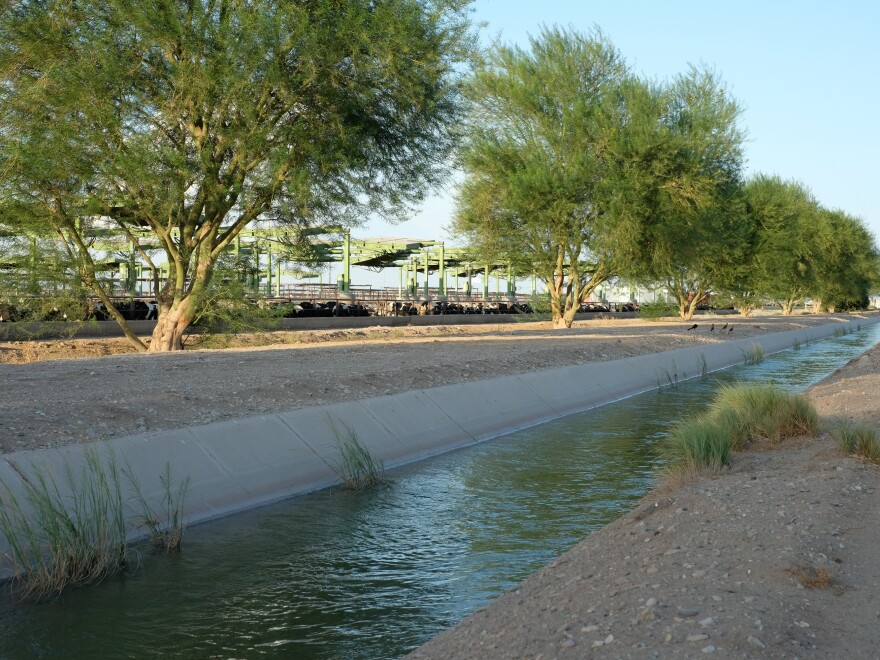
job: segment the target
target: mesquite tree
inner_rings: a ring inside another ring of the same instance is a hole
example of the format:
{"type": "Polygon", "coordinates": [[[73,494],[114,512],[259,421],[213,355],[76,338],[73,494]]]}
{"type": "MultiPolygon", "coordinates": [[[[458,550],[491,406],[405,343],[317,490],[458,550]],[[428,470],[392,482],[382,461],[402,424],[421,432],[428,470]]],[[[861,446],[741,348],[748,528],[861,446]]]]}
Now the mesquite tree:
{"type": "MultiPolygon", "coordinates": [[[[90,238],[109,226],[128,235],[154,273],[156,254],[167,261],[170,276],[159,296],[159,318],[149,349],[155,352],[181,348],[181,337],[204,301],[218,259],[245,226],[265,221],[301,228],[329,221],[337,225],[362,219],[371,211],[400,216],[444,175],[461,106],[459,83],[475,41],[469,25],[469,0],[253,0],[182,0],[150,3],[127,0],[47,0],[15,3],[0,16],[0,218],[27,219],[58,238],[77,261],[81,277],[114,313],[107,291],[97,276],[90,238]]],[[[117,312],[114,316],[132,343],[146,349],[117,312]]]]}
{"type": "Polygon", "coordinates": [[[615,165],[610,144],[626,119],[620,88],[631,78],[620,54],[600,32],[584,35],[556,28],[544,29],[528,51],[514,46],[495,46],[476,73],[469,89],[472,107],[461,163],[465,178],[458,195],[454,229],[467,238],[475,251],[488,259],[510,261],[521,272],[534,272],[548,285],[553,319],[558,326],[570,326],[581,301],[614,273],[607,237],[613,225],[609,216],[609,169],[615,165]]]}

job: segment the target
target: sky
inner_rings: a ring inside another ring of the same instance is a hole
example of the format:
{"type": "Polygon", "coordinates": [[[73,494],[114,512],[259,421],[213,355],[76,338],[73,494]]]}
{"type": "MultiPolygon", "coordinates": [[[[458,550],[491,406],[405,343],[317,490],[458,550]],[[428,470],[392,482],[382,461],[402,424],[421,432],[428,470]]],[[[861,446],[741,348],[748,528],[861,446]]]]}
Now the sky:
{"type": "MultiPolygon", "coordinates": [[[[538,34],[542,25],[560,25],[584,32],[598,26],[619,50],[635,72],[649,79],[666,80],[686,71],[690,63],[712,65],[744,109],[740,124],[748,133],[745,147],[746,176],[757,173],[772,174],[804,183],[824,207],[840,209],[863,220],[876,237],[880,238],[880,55],[880,4],[874,0],[837,0],[833,2],[774,0],[729,2],[669,0],[662,2],[643,0],[475,0],[474,21],[487,23],[481,31],[484,46],[496,39],[528,48],[529,36],[538,34]]],[[[352,234],[358,237],[391,235],[455,241],[447,231],[454,210],[452,187],[429,200],[410,221],[392,226],[375,220],[352,234]]],[[[388,272],[388,286],[396,286],[398,274],[388,272]]]]}

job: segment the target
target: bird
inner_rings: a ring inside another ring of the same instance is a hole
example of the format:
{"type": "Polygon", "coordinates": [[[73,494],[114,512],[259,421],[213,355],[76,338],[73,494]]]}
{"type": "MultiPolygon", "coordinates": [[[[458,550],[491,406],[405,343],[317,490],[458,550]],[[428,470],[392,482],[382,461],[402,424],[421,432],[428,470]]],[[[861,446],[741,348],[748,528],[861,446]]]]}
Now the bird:
{"type": "Polygon", "coordinates": [[[721,328],[722,331],[728,328],[728,323],[725,323],[721,328]]]}
{"type": "Polygon", "coordinates": [[[698,328],[698,324],[694,323],[691,327],[687,328],[687,331],[693,330],[698,328]]]}
{"type": "Polygon", "coordinates": [[[733,326],[731,326],[728,331],[728,333],[732,333],[733,329],[734,329],[733,326]]]}
{"type": "Polygon", "coordinates": [[[714,323],[712,323],[709,330],[711,332],[715,331],[714,330],[714,323]]]}

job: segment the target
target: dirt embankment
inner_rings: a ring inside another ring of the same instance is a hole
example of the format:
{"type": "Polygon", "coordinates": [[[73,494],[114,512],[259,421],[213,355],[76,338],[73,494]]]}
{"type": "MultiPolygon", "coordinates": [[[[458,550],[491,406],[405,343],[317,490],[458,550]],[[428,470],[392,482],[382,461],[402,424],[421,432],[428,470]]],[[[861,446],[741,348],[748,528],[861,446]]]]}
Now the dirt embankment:
{"type": "MultiPolygon", "coordinates": [[[[683,658],[711,656],[738,658],[878,658],[880,648],[880,467],[843,455],[826,430],[820,438],[790,441],[777,449],[761,448],[737,455],[731,471],[672,490],[651,493],[636,510],[594,534],[488,607],[414,652],[412,658],[683,658]]],[[[828,428],[835,417],[864,422],[880,428],[880,412],[876,394],[880,389],[880,346],[808,391],[828,428]]]]}
{"type": "Polygon", "coordinates": [[[173,354],[135,354],[123,339],[22,342],[0,342],[0,453],[86,442],[149,431],[158,431],[304,407],[593,361],[602,361],[792,329],[851,318],[840,315],[831,318],[823,316],[741,318],[732,316],[698,317],[696,330],[684,322],[641,322],[637,320],[598,320],[579,322],[569,331],[554,330],[546,323],[522,323],[509,325],[416,327],[275,333],[226,339],[231,348],[190,350],[173,354]]]}

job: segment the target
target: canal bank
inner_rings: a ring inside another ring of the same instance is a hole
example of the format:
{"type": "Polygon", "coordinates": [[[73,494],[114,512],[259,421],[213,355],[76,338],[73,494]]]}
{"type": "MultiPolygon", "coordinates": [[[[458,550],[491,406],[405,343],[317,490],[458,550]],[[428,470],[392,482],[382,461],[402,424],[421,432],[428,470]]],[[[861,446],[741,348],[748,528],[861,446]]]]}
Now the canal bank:
{"type": "MultiPolygon", "coordinates": [[[[390,468],[609,402],[661,385],[669,384],[742,362],[755,344],[768,354],[877,322],[877,316],[855,320],[641,356],[611,362],[591,363],[440,387],[175,430],[114,438],[102,443],[102,451],[110,450],[119,462],[131,466],[153,508],[160,511],[165,492],[158,479],[170,461],[176,475],[187,475],[192,480],[184,514],[189,523],[201,522],[330,485],[337,479],[331,467],[338,454],[338,437],[354,430],[362,443],[390,468]]],[[[22,493],[22,479],[33,475],[34,466],[44,466],[60,475],[67,465],[77,474],[86,457],[83,444],[7,455],[0,462],[0,479],[15,493],[22,493]]]]}
{"type": "Polygon", "coordinates": [[[844,454],[828,432],[837,418],[880,427],[876,393],[880,387],[880,347],[875,347],[806,391],[823,420],[820,438],[799,438],[775,447],[759,446],[735,456],[731,470],[678,487],[660,488],[646,495],[632,511],[597,531],[490,604],[407,656],[418,660],[449,658],[690,658],[706,656],[724,658],[876,658],[880,612],[880,563],[876,550],[880,541],[880,466],[844,454]]]}

